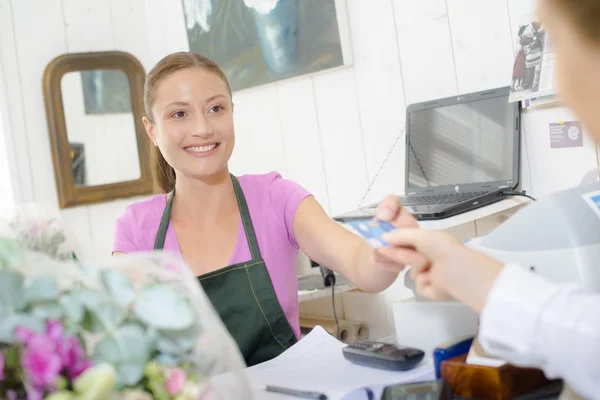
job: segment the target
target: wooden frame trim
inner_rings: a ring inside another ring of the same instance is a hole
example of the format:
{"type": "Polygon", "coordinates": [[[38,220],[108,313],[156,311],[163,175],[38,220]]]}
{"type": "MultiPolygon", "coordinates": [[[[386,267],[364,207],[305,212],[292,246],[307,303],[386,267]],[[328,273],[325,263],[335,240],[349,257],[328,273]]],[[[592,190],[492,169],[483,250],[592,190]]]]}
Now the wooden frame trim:
{"type": "Polygon", "coordinates": [[[75,53],[61,55],[50,62],[45,69],[43,80],[43,90],[55,178],[60,209],[76,206],[109,201],[129,197],[153,193],[153,181],[150,167],[149,146],[149,141],[142,122],[142,117],[145,113],[143,103],[143,91],[145,79],[145,72],[140,62],[131,54],[119,51],[109,51],[105,52],[75,53]],[[92,186],[76,187],[71,162],[69,145],[64,112],[61,85],[62,77],[69,72],[88,71],[97,69],[118,69],[125,72],[129,80],[134,123],[140,166],[140,178],[135,180],[92,186]]]}

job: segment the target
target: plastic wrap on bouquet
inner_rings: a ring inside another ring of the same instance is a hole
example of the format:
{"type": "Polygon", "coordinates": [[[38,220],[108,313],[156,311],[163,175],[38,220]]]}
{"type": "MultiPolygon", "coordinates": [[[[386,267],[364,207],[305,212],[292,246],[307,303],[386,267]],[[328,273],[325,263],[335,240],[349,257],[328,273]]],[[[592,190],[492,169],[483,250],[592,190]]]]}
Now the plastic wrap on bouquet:
{"type": "Polygon", "coordinates": [[[240,352],[191,272],[180,259],[163,252],[133,254],[118,256],[107,265],[86,265],[74,260],[57,260],[43,254],[23,250],[16,241],[0,237],[0,398],[61,399],[173,399],[177,400],[251,398],[250,389],[241,371],[244,365],[240,352]],[[212,377],[232,372],[236,377],[221,386],[212,377]]]}
{"type": "Polygon", "coordinates": [[[22,204],[0,212],[0,236],[11,238],[17,241],[21,247],[36,252],[44,253],[53,259],[64,260],[75,258],[78,251],[72,234],[62,220],[58,209],[48,204],[34,203],[36,204],[22,204]]]}

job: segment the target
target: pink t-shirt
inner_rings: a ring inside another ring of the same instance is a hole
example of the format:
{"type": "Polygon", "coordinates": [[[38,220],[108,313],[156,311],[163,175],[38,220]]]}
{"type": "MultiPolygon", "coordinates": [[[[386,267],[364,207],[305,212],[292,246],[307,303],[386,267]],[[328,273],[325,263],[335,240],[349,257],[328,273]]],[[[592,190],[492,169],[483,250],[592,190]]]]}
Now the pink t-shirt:
{"type": "MultiPolygon", "coordinates": [[[[261,254],[267,266],[277,298],[297,338],[300,338],[298,299],[298,287],[296,271],[296,264],[299,247],[292,229],[293,220],[298,206],[310,193],[294,182],[284,179],[276,171],[267,174],[243,175],[238,178],[248,205],[261,254]]],[[[113,251],[125,252],[152,251],[163,212],[166,206],[166,195],[157,195],[145,200],[128,206],[122,216],[117,219],[115,229],[113,251]]],[[[240,218],[236,246],[228,265],[251,261],[250,251],[245,235],[242,223],[240,218]]],[[[166,234],[164,250],[181,255],[175,232],[170,224],[166,234]]]]}

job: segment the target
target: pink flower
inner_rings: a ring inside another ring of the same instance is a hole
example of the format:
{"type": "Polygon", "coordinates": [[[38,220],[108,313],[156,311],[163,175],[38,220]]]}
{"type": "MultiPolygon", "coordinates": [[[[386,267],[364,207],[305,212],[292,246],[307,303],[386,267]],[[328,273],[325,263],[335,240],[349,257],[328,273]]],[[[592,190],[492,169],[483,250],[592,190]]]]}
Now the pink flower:
{"type": "Polygon", "coordinates": [[[30,340],[36,336],[35,332],[32,331],[27,328],[21,327],[22,326],[17,326],[14,331],[15,335],[20,342],[27,345],[30,341],[30,340]]]}
{"type": "Polygon", "coordinates": [[[61,322],[56,320],[51,320],[46,322],[46,336],[56,343],[60,343],[63,339],[63,328],[61,322]]]}
{"type": "Polygon", "coordinates": [[[74,336],[65,337],[63,327],[60,321],[48,321],[45,334],[38,335],[26,328],[20,327],[15,328],[15,334],[19,341],[25,344],[25,350],[22,355],[22,364],[31,382],[31,398],[37,396],[33,392],[37,390],[52,389],[61,372],[66,372],[68,378],[73,380],[91,366],[91,362],[85,358],[84,352],[78,339],[74,336]]]}
{"type": "Polygon", "coordinates": [[[62,368],[60,357],[56,352],[57,348],[56,343],[46,336],[41,335],[33,337],[29,340],[21,357],[22,365],[34,389],[52,389],[54,386],[62,368]]]}
{"type": "Polygon", "coordinates": [[[59,343],[58,350],[62,365],[66,368],[69,379],[73,380],[90,367],[92,366],[91,361],[87,360],[83,350],[79,341],[74,335],[63,340],[59,343]]]}
{"type": "Polygon", "coordinates": [[[171,396],[174,396],[180,393],[183,389],[186,382],[186,376],[184,371],[178,368],[172,368],[167,371],[166,376],[166,383],[165,387],[171,396]]]}
{"type": "MultiPolygon", "coordinates": [[[[27,386],[26,389],[27,396],[27,400],[43,400],[42,392],[39,390],[31,386],[27,386]]],[[[15,400],[17,399],[16,394],[14,398],[15,400]]]]}
{"type": "Polygon", "coordinates": [[[4,379],[4,373],[5,357],[3,353],[0,353],[0,381],[1,383],[4,379]]]}
{"type": "Polygon", "coordinates": [[[32,223],[29,228],[29,235],[31,236],[35,236],[37,235],[39,231],[39,227],[36,223],[32,223]]]}

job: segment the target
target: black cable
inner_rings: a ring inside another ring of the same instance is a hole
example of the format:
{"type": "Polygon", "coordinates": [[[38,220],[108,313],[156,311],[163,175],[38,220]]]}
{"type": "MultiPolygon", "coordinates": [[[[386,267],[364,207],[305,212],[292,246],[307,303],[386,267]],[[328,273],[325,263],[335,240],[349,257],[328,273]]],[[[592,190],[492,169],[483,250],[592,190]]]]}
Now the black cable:
{"type": "Polygon", "coordinates": [[[335,304],[335,283],[334,281],[331,285],[332,291],[332,301],[333,313],[336,325],[336,333],[335,337],[339,340],[340,331],[338,318],[337,316],[335,304]]]}
{"type": "Polygon", "coordinates": [[[505,196],[520,196],[528,198],[534,201],[538,201],[535,198],[527,194],[525,190],[520,191],[522,192],[512,191],[502,192],[502,195],[505,196]]]}

